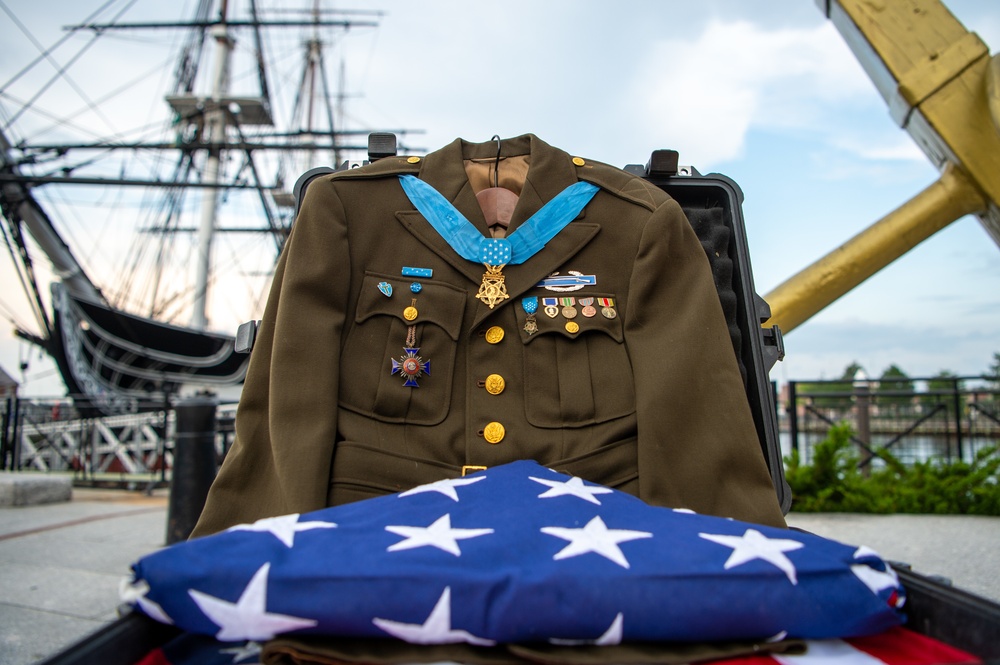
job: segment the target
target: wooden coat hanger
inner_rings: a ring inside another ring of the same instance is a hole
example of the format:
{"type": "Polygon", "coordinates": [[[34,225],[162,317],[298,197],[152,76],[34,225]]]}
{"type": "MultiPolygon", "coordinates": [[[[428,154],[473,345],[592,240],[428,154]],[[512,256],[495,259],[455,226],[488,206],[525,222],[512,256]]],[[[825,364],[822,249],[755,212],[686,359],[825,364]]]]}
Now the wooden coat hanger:
{"type": "MultiPolygon", "coordinates": [[[[499,186],[499,168],[501,153],[501,141],[499,135],[495,135],[491,138],[497,142],[497,151],[494,169],[494,186],[480,191],[476,195],[477,200],[484,214],[488,227],[499,232],[508,228],[519,196],[515,192],[499,186]]],[[[499,237],[503,237],[503,233],[498,233],[499,237]]]]}

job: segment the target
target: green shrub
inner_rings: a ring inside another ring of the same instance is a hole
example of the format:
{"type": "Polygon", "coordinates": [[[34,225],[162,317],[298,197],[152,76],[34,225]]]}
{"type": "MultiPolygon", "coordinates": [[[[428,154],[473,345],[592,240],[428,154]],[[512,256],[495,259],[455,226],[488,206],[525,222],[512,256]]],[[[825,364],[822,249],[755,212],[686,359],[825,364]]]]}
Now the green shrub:
{"type": "Polygon", "coordinates": [[[802,464],[797,449],[785,458],[787,479],[793,494],[792,510],[799,512],[921,513],[950,514],[1000,515],[1000,452],[996,446],[980,450],[972,462],[945,462],[934,459],[906,466],[888,452],[878,451],[876,455],[886,463],[883,468],[872,468],[866,477],[858,468],[858,459],[851,440],[852,432],[848,425],[840,424],[831,428],[826,438],[814,447],[812,464],[802,464]]]}

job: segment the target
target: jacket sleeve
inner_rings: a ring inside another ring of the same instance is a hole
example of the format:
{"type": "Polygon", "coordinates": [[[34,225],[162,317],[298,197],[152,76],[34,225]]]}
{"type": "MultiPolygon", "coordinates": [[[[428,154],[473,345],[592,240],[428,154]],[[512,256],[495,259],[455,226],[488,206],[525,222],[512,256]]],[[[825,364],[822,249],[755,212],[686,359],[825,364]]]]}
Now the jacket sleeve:
{"type": "Polygon", "coordinates": [[[279,259],[236,416],[236,438],[209,493],[206,506],[192,536],[197,537],[269,516],[307,512],[325,507],[336,435],[340,349],[351,270],[344,210],[331,181],[323,180],[312,184],[279,259]]]}
{"type": "Polygon", "coordinates": [[[704,251],[677,202],[669,199],[652,214],[642,234],[630,282],[625,334],[635,379],[638,432],[639,494],[646,502],[784,527],[785,523],[760,445],[721,307],[704,251]]]}

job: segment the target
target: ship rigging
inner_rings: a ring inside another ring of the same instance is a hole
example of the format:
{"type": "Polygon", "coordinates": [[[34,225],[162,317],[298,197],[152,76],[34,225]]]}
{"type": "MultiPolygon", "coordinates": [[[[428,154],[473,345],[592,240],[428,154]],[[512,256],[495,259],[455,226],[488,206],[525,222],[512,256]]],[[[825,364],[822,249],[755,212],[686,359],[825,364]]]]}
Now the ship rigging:
{"type": "MultiPolygon", "coordinates": [[[[294,199],[288,187],[303,171],[318,165],[338,165],[364,154],[369,127],[351,127],[345,108],[347,36],[376,29],[380,12],[326,9],[316,0],[307,8],[275,7],[253,0],[238,10],[230,0],[199,0],[191,21],[127,19],[148,8],[134,0],[110,0],[79,24],[66,27],[64,36],[0,88],[0,197],[4,220],[3,239],[35,320],[34,329],[18,321],[15,334],[43,348],[54,359],[67,390],[78,407],[103,412],[131,411],[157,405],[184,386],[234,385],[242,381],[248,357],[233,353],[234,323],[250,317],[262,304],[276,258],[293,223],[294,199]],[[97,101],[76,82],[98,66],[117,61],[123,78],[134,70],[125,53],[137,45],[169,45],[174,51],[164,90],[158,90],[150,121],[136,126],[140,114],[120,117],[150,90],[150,71],[113,84],[97,101]],[[73,87],[84,101],[84,109],[47,109],[45,92],[57,85],[73,87]],[[39,65],[56,62],[56,75],[38,85],[39,65]],[[336,84],[331,83],[330,52],[340,50],[336,84]],[[210,314],[228,303],[229,318],[212,321],[210,314]],[[123,244],[125,224],[137,231],[132,245],[123,244]],[[80,227],[88,230],[92,240],[73,243],[80,227]],[[58,62],[54,57],[73,44],[78,50],[58,62]],[[50,290],[45,289],[46,262],[53,268],[50,290]],[[111,40],[111,49],[101,52],[96,45],[111,40]],[[107,270],[114,258],[118,272],[107,270]]],[[[412,130],[390,129],[404,142],[412,130]]]]}

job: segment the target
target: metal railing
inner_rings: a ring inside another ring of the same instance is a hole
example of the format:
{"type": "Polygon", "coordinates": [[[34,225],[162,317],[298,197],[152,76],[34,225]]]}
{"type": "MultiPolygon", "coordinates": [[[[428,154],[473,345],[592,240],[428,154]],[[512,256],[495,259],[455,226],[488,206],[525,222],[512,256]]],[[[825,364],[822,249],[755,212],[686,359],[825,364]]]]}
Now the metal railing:
{"type": "MultiPolygon", "coordinates": [[[[146,411],[111,416],[91,417],[82,415],[66,399],[29,399],[12,397],[0,401],[0,471],[72,472],[74,484],[128,487],[155,487],[170,484],[178,434],[176,408],[181,402],[161,403],[146,411]]],[[[217,459],[221,461],[233,441],[235,404],[217,404],[214,442],[217,459]]]]}
{"type": "Polygon", "coordinates": [[[780,416],[783,430],[787,433],[789,445],[797,450],[803,463],[810,463],[813,446],[824,439],[831,426],[846,422],[854,432],[852,439],[859,452],[858,468],[882,465],[880,453],[887,452],[905,464],[931,459],[971,461],[980,450],[1000,444],[1000,388],[995,380],[988,377],[934,377],[930,378],[895,378],[884,380],[792,381],[787,384],[780,416]]]}

